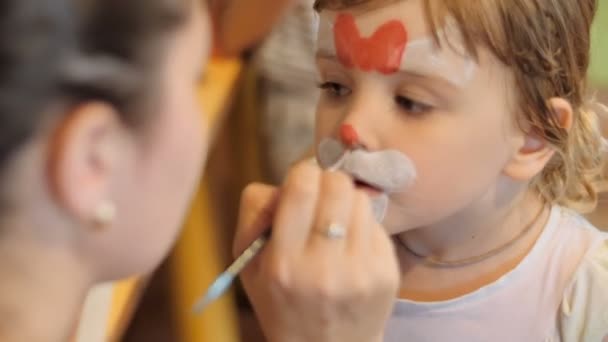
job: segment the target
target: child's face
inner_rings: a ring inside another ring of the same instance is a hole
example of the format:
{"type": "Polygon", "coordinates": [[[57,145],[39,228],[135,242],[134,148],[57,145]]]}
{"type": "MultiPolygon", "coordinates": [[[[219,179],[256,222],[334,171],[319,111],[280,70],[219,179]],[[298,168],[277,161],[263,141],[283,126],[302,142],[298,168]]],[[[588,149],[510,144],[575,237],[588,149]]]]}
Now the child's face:
{"type": "Polygon", "coordinates": [[[508,70],[488,53],[482,50],[477,62],[465,55],[462,42],[455,30],[446,27],[438,33],[449,35],[450,43],[443,42],[441,50],[434,46],[432,33],[428,27],[421,0],[409,0],[370,10],[347,10],[339,12],[323,11],[321,15],[317,56],[318,69],[323,91],[317,110],[316,139],[317,145],[325,138],[340,139],[340,129],[343,124],[352,125],[358,134],[361,146],[371,152],[392,149],[400,151],[411,159],[417,171],[417,179],[413,184],[391,195],[384,225],[393,233],[437,223],[480,207],[481,203],[489,203],[500,200],[499,189],[507,180],[503,172],[522,139],[522,134],[514,123],[509,88],[510,81],[508,70]]]}
{"type": "Polygon", "coordinates": [[[149,270],[155,266],[173,244],[180,228],[201,174],[207,150],[206,128],[196,92],[197,84],[209,54],[210,32],[206,8],[201,9],[200,1],[191,1],[196,8],[189,11],[191,17],[174,35],[167,47],[167,56],[161,71],[160,108],[154,108],[150,116],[150,127],[141,135],[132,165],[128,166],[115,187],[117,203],[117,219],[113,234],[102,246],[98,256],[104,255],[102,269],[107,269],[113,278],[149,270]],[[112,255],[107,255],[109,251],[114,251],[112,255]]]}

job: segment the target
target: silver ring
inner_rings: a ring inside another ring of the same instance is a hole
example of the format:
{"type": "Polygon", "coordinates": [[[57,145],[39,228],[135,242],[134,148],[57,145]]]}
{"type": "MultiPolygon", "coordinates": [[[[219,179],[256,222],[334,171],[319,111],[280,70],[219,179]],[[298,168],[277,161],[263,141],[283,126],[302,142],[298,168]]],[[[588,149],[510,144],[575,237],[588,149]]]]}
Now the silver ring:
{"type": "Polygon", "coordinates": [[[346,236],[346,227],[343,225],[336,223],[331,223],[326,230],[322,231],[322,235],[331,240],[337,240],[344,239],[346,236]]]}

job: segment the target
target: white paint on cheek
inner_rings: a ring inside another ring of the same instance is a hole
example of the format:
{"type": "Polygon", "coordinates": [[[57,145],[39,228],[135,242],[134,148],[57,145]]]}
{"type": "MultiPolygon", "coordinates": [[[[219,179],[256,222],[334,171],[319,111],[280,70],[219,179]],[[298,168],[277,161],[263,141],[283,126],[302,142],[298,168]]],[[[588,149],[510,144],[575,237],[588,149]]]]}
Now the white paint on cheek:
{"type": "Polygon", "coordinates": [[[356,178],[378,187],[388,193],[396,192],[409,185],[413,182],[416,177],[416,171],[413,162],[401,152],[394,150],[388,150],[376,152],[369,152],[361,150],[355,150],[345,158],[341,169],[356,178]]]}
{"type": "Polygon", "coordinates": [[[408,187],[413,183],[416,177],[416,172],[414,164],[407,156],[397,150],[387,150],[375,152],[369,152],[361,150],[352,151],[345,149],[341,143],[334,139],[323,139],[317,149],[317,160],[322,168],[342,171],[359,180],[379,188],[384,193],[371,198],[372,209],[376,219],[379,223],[384,219],[389,202],[389,194],[393,192],[399,192],[408,187]]]}
{"type": "Polygon", "coordinates": [[[387,194],[382,194],[371,199],[371,203],[373,215],[377,222],[381,223],[386,216],[387,211],[389,202],[389,198],[387,194]]]}

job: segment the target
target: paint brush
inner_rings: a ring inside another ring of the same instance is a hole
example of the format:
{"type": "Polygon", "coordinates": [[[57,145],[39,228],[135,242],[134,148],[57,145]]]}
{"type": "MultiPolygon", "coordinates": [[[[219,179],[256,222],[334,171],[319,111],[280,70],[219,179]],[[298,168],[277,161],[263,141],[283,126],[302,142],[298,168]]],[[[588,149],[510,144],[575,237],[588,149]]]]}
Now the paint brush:
{"type": "Polygon", "coordinates": [[[207,306],[220,297],[230,288],[234,280],[241,272],[263,248],[270,237],[271,233],[270,228],[262,236],[257,239],[240,255],[236,259],[210,286],[205,294],[198,299],[193,308],[194,314],[200,314],[207,306]]]}
{"type": "MultiPolygon", "coordinates": [[[[198,299],[193,308],[194,314],[199,314],[211,303],[223,295],[231,286],[234,280],[240,273],[262,249],[270,238],[271,236],[271,229],[269,227],[263,235],[256,240],[240,255],[236,259],[211,285],[205,294],[198,299]]],[[[338,169],[344,159],[345,153],[341,151],[342,155],[337,157],[338,161],[333,161],[336,163],[326,169],[334,171],[338,169]]],[[[319,166],[315,159],[310,160],[314,165],[319,166]]]]}

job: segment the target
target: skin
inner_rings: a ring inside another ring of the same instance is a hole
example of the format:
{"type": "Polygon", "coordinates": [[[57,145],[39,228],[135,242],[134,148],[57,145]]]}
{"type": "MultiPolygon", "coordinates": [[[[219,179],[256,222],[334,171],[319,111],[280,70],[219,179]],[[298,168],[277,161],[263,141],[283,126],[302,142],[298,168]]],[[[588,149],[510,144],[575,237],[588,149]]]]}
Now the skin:
{"type": "Polygon", "coordinates": [[[342,341],[369,342],[382,341],[384,324],[390,313],[398,285],[398,269],[392,244],[384,229],[375,222],[367,195],[354,187],[351,179],[344,173],[324,171],[309,163],[301,163],[293,169],[280,189],[260,184],[252,184],[244,191],[235,246],[236,255],[272,224],[274,234],[268,244],[240,277],[253,304],[261,325],[269,341],[303,342],[308,341],[342,341]],[[347,232],[345,239],[330,240],[322,234],[332,222],[343,225],[347,232]]]}

